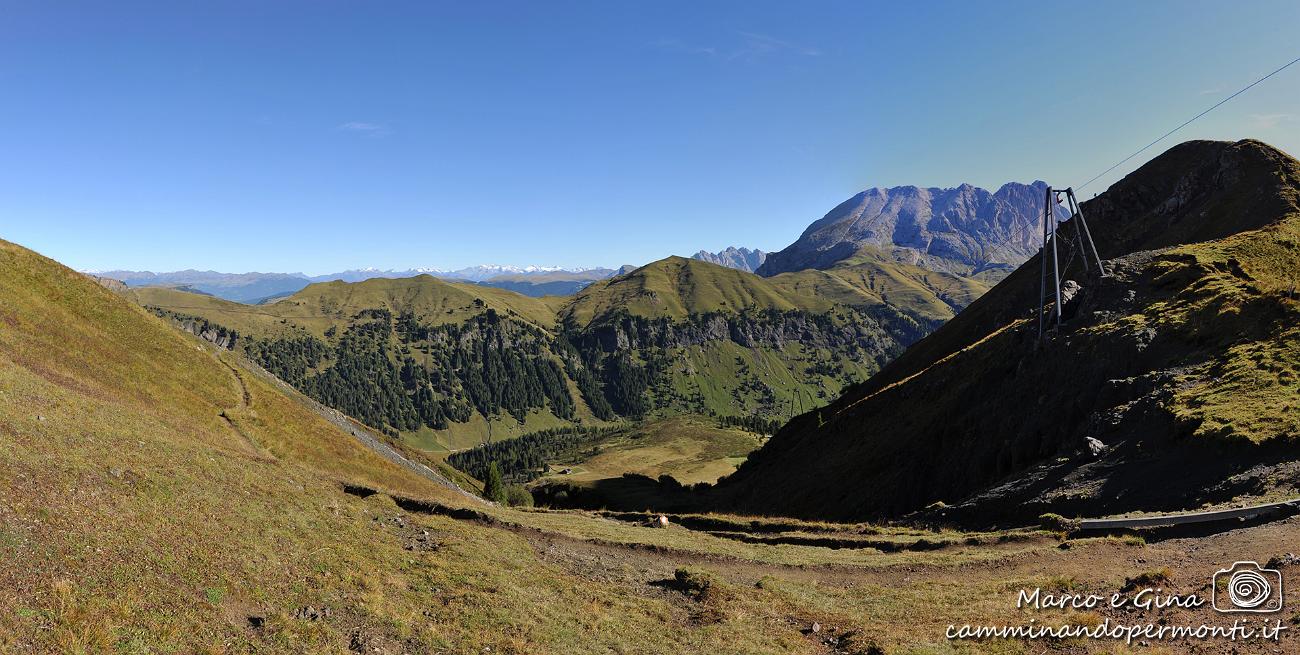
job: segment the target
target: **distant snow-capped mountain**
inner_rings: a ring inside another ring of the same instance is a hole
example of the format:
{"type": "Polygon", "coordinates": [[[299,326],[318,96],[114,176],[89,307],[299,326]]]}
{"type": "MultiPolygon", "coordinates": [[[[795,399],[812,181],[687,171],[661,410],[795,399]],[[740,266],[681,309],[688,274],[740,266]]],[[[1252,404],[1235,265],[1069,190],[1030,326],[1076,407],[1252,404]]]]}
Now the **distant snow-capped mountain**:
{"type": "Polygon", "coordinates": [[[378,277],[409,277],[426,273],[440,278],[480,282],[504,275],[520,276],[537,275],[546,275],[558,273],[582,273],[607,270],[599,267],[573,267],[528,265],[524,266],[489,264],[484,264],[456,269],[446,269],[427,267],[420,267],[408,269],[389,269],[383,270],[375,268],[352,269],[347,271],[311,277],[311,281],[325,281],[340,280],[351,282],[378,277]]]}
{"type": "Polygon", "coordinates": [[[426,274],[445,279],[479,283],[507,288],[531,295],[541,294],[531,288],[544,289],[548,292],[574,291],[589,282],[614,275],[614,269],[597,267],[525,266],[486,264],[451,270],[429,267],[402,269],[357,268],[323,275],[309,276],[302,273],[226,273],[211,271],[188,270],[158,273],[147,271],[113,270],[109,271],[85,271],[99,277],[122,281],[129,287],[158,286],[182,288],[209,294],[238,302],[253,303],[294,293],[312,283],[333,281],[356,282],[378,277],[399,278],[426,274]],[[556,286],[557,278],[582,282],[572,290],[556,286]],[[498,283],[493,278],[503,278],[498,283]]]}

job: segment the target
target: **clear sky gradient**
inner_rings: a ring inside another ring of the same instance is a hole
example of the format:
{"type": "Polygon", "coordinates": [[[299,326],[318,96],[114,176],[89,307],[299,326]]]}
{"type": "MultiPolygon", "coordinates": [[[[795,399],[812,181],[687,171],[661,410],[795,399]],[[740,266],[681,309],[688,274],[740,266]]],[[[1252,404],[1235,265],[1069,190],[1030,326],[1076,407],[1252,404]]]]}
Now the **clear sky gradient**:
{"type": "MultiPolygon", "coordinates": [[[[457,267],[482,263],[612,266],[733,245],[779,250],[835,204],[866,187],[1046,180],[1055,185],[1078,185],[1167,130],[1300,54],[1300,2],[903,3],[733,2],[258,2],[5,2],[0,8],[0,235],[81,269],[331,272],[351,268],[457,267]]],[[[1300,154],[1300,63],[1230,103],[1083,191],[1088,198],[1171,144],[1191,138],[1258,138],[1300,154]]]]}

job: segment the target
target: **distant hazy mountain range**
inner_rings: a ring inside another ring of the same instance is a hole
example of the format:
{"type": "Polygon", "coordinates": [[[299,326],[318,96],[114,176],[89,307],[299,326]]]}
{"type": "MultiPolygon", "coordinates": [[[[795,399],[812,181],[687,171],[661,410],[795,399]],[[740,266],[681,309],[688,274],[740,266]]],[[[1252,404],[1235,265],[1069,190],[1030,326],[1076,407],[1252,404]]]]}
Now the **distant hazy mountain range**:
{"type": "Polygon", "coordinates": [[[375,278],[403,278],[426,274],[445,279],[471,282],[510,290],[536,297],[547,295],[571,295],[592,282],[614,276],[619,271],[601,267],[566,269],[560,267],[491,265],[479,265],[455,270],[420,268],[397,270],[383,270],[375,268],[354,269],[324,275],[310,276],[300,273],[224,273],[213,271],[186,270],[162,273],[120,270],[92,272],[99,277],[122,281],[129,287],[168,287],[207,294],[242,303],[257,303],[278,299],[301,290],[311,283],[331,281],[357,282],[375,278]]]}
{"type": "Polygon", "coordinates": [[[302,274],[269,273],[251,272],[238,274],[192,270],[158,273],[147,271],[133,271],[117,270],[91,272],[98,277],[119,280],[131,287],[153,286],[178,288],[212,295],[240,302],[251,303],[267,298],[293,293],[311,283],[312,279],[302,274]]]}
{"type": "Polygon", "coordinates": [[[696,253],[691,257],[694,259],[749,272],[755,272],[764,262],[768,253],[760,250],[751,250],[747,248],[728,247],[724,250],[714,253],[702,250],[696,253]]]}
{"type": "MultiPolygon", "coordinates": [[[[1047,184],[1038,180],[1032,184],[1008,183],[993,192],[967,184],[952,188],[922,188],[914,186],[868,189],[850,198],[809,226],[795,243],[778,252],[769,254],[756,272],[765,276],[810,268],[824,269],[855,254],[865,245],[887,253],[897,261],[949,273],[999,278],[1036,253],[1041,236],[1033,227],[1039,223],[1047,184]]],[[[1057,206],[1058,220],[1069,216],[1057,206]]]]}

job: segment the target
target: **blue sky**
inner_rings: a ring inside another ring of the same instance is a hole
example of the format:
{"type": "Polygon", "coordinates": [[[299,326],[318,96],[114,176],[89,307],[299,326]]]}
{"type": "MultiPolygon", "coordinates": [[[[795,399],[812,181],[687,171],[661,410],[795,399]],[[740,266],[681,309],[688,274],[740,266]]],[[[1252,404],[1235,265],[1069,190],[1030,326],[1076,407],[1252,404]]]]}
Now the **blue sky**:
{"type": "MultiPolygon", "coordinates": [[[[1168,129],[1299,54],[1300,3],[1286,2],[919,3],[669,2],[220,2],[116,3],[4,2],[0,22],[0,235],[81,269],[336,271],[349,268],[457,267],[479,263],[617,265],[735,245],[779,250],[839,201],[866,187],[908,184],[943,186],[1043,179],[1057,185],[1080,184],[1168,129]]],[[[1083,191],[1087,198],[1165,147],[1189,138],[1259,138],[1300,155],[1300,63],[1216,111],[1083,191]]]]}

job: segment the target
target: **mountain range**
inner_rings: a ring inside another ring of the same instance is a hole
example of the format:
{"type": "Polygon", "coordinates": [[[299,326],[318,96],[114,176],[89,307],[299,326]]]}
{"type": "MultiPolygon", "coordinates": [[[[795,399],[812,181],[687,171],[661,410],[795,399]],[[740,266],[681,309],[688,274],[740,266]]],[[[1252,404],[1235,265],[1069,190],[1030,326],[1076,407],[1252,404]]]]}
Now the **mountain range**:
{"type": "MultiPolygon", "coordinates": [[[[897,261],[936,271],[976,277],[993,283],[1027,258],[1037,248],[1038,233],[1030,228],[1040,220],[1045,182],[1009,183],[992,192],[966,184],[949,189],[906,186],[868,189],[843,202],[806,229],[796,242],[776,253],[731,246],[719,252],[697,251],[694,259],[765,276],[808,269],[827,269],[869,247],[897,261]]],[[[121,270],[91,272],[97,276],[120,280],[132,287],[152,286],[181,287],[238,302],[254,304],[287,296],[314,282],[336,281],[357,282],[374,278],[401,278],[427,274],[446,279],[467,281],[510,290],[530,296],[571,295],[589,284],[635,267],[605,268],[481,265],[452,270],[432,268],[390,269],[365,268],[315,276],[298,273],[224,273],[190,270],[163,273],[121,270]]],[[[1057,219],[1066,218],[1064,211],[1057,207],[1057,219]]]]}
{"type": "MultiPolygon", "coordinates": [[[[756,272],[765,276],[810,268],[824,268],[853,255],[860,247],[869,246],[888,253],[894,260],[959,275],[981,275],[994,282],[1036,252],[1042,236],[1033,227],[1041,224],[1046,183],[1037,181],[1030,184],[1008,183],[993,192],[967,184],[952,188],[922,188],[914,186],[868,189],[846,200],[809,226],[792,245],[768,255],[756,272]]],[[[1069,217],[1063,209],[1054,207],[1058,221],[1069,217]]]]}
{"type": "Polygon", "coordinates": [[[394,435],[402,434],[432,449],[457,448],[575,422],[593,423],[694,413],[779,419],[831,401],[849,384],[862,381],[981,295],[997,277],[998,264],[960,264],[938,247],[918,248],[919,240],[880,240],[865,226],[867,213],[901,233],[923,197],[946,222],[931,219],[924,241],[975,244],[1013,259],[1021,251],[978,242],[1032,221],[1038,186],[1007,184],[995,195],[967,186],[947,191],[912,187],[864,192],[810,227],[784,254],[800,252],[805,241],[834,253],[808,258],[800,269],[774,273],[764,251],[732,247],[716,253],[701,251],[691,258],[670,257],[639,268],[567,270],[481,266],[456,271],[364,269],[314,278],[279,274],[233,276],[205,273],[123,275],[137,301],[185,328],[240,351],[313,398],[394,435]],[[270,295],[267,284],[283,284],[294,290],[270,295]],[[224,301],[262,301],[257,310],[224,301]],[[883,193],[895,200],[876,202],[883,193]]]}
{"type": "Polygon", "coordinates": [[[283,297],[298,291],[315,282],[335,281],[358,282],[375,278],[402,278],[428,274],[446,279],[467,281],[509,289],[532,296],[553,295],[569,295],[591,282],[618,273],[615,269],[597,267],[566,269],[560,267],[493,265],[480,265],[452,270],[425,268],[383,270],[375,268],[353,269],[324,275],[310,276],[300,273],[226,273],[192,270],[158,273],[147,271],[116,270],[90,272],[95,276],[122,281],[130,287],[174,287],[208,294],[237,302],[255,304],[283,297]]]}

